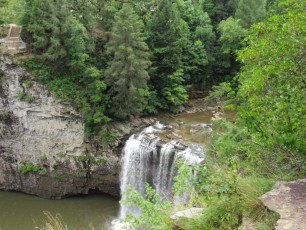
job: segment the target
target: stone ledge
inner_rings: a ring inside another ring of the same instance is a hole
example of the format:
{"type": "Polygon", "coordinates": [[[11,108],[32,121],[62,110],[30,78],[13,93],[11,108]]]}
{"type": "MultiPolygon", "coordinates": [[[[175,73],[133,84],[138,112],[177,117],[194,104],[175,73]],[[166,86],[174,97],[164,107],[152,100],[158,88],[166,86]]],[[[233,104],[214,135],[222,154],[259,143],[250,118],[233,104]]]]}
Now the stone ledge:
{"type": "Polygon", "coordinates": [[[306,229],[306,178],[301,180],[290,182],[281,182],[277,183],[271,191],[265,194],[260,198],[263,202],[269,209],[279,213],[281,217],[277,222],[276,230],[299,230],[306,229]]]}

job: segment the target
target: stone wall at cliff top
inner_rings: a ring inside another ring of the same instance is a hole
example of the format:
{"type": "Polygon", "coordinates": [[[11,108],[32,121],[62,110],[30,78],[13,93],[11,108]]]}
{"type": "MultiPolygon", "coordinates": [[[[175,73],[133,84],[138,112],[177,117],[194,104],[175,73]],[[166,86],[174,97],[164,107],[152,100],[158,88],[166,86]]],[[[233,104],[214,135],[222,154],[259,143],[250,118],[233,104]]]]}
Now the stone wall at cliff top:
{"type": "Polygon", "coordinates": [[[131,133],[136,132],[152,123],[153,119],[135,119],[131,122],[119,123],[113,123],[108,126],[118,133],[118,140],[109,148],[90,141],[85,142],[83,117],[67,103],[59,101],[47,90],[33,80],[32,76],[23,69],[6,60],[0,59],[0,78],[1,82],[0,95],[0,190],[14,190],[36,195],[46,198],[56,199],[75,194],[85,194],[92,189],[99,190],[114,196],[119,196],[120,150],[122,143],[131,133]]]}

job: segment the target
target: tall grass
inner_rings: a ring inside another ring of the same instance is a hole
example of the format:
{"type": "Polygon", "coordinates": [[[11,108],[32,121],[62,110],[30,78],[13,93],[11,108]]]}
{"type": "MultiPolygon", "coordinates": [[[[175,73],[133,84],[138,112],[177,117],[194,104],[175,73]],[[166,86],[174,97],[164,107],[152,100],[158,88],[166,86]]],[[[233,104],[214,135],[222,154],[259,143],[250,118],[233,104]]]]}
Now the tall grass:
{"type": "Polygon", "coordinates": [[[42,227],[36,227],[36,229],[43,230],[68,230],[68,226],[65,224],[63,219],[61,215],[57,213],[58,214],[52,215],[50,212],[46,211],[44,212],[45,218],[44,223],[42,227]]]}

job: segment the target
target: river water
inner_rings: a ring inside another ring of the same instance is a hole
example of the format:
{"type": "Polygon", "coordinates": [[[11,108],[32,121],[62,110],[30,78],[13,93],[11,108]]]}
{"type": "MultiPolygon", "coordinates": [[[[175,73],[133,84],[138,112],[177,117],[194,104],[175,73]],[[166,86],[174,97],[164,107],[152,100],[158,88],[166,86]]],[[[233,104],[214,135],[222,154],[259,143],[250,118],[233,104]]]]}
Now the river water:
{"type": "Polygon", "coordinates": [[[45,211],[49,211],[53,216],[57,213],[60,213],[65,223],[70,229],[83,230],[93,229],[98,230],[109,230],[110,228],[111,220],[117,217],[119,208],[118,200],[115,199],[106,195],[98,195],[78,196],[60,200],[47,200],[34,196],[12,192],[0,192],[0,230],[31,230],[36,228],[34,227],[41,227],[45,217],[43,213],[45,211]]]}

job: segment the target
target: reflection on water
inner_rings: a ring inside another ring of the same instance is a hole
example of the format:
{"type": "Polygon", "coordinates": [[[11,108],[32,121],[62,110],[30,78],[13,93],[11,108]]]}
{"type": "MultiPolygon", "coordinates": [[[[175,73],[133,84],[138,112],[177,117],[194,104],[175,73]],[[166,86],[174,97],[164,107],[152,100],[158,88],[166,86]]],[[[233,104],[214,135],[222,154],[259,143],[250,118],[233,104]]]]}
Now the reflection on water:
{"type": "Polygon", "coordinates": [[[106,195],[99,195],[81,196],[60,200],[49,200],[43,199],[33,196],[12,192],[0,192],[0,230],[28,230],[35,229],[35,225],[41,227],[45,217],[42,211],[48,211],[53,215],[60,213],[69,229],[75,229],[79,230],[88,229],[91,227],[96,230],[108,230],[111,222],[118,215],[119,205],[118,201],[106,195]]]}

